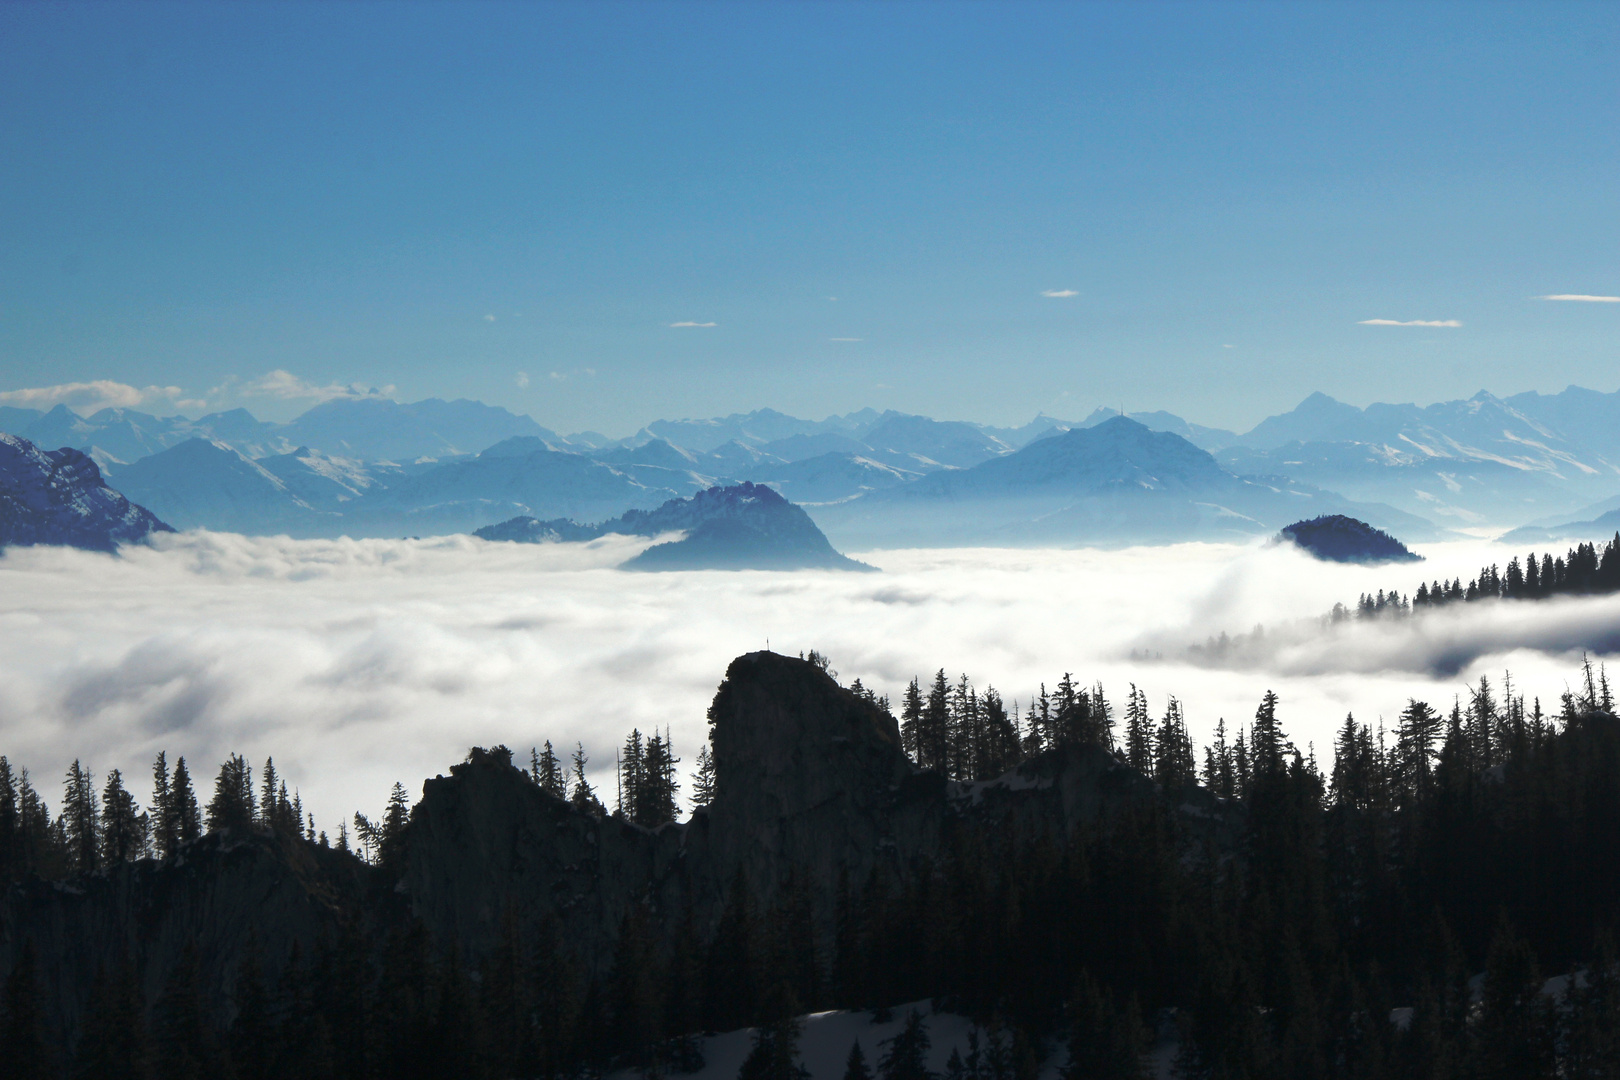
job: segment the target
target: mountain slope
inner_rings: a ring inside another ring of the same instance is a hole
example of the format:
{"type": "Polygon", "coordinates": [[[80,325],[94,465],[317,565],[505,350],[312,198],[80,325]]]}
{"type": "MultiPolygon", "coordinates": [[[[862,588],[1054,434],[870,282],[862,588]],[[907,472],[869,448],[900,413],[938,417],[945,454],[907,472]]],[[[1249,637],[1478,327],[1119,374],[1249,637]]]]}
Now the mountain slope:
{"type": "Polygon", "coordinates": [[[1040,438],[1020,450],[968,469],[936,472],[898,487],[816,510],[817,520],[835,541],[845,546],[907,544],[939,546],[961,543],[1141,543],[1244,536],[1271,531],[1308,513],[1351,512],[1414,535],[1434,532],[1429,522],[1387,507],[1357,505],[1335,494],[1277,477],[1239,477],[1222,468],[1211,455],[1176,434],[1153,431],[1136,421],[1116,416],[1096,426],[1040,438]]]}
{"type": "Polygon", "coordinates": [[[285,482],[226,443],[194,438],[118,469],[115,479],[131,497],[153,508],[180,529],[203,528],[252,534],[288,533],[307,536],[309,520],[315,516],[311,507],[291,492],[285,482]]]}
{"type": "Polygon", "coordinates": [[[587,540],[612,533],[653,537],[675,532],[687,534],[678,540],[657,544],[623,564],[623,568],[638,570],[744,569],[781,570],[815,568],[865,570],[872,568],[840,555],[805,512],[768,487],[745,482],[739,485],[712,488],[685,499],[673,499],[652,510],[631,510],[620,517],[585,527],[568,520],[542,521],[526,516],[477,530],[474,535],[490,541],[542,542],[565,540],[587,540]]]}
{"type": "Polygon", "coordinates": [[[94,460],[70,447],[48,452],[20,437],[0,433],[0,547],[54,544],[112,552],[118,544],[137,541],[155,532],[174,531],[149,511],[106,485],[94,460]]]}

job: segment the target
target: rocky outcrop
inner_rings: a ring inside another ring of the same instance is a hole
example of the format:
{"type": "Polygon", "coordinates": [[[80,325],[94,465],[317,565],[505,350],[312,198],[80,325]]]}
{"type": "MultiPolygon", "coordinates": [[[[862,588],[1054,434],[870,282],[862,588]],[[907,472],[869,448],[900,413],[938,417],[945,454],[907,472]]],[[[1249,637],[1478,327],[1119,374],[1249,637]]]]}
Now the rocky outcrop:
{"type": "Polygon", "coordinates": [[[519,517],[477,530],[474,535],[490,541],[542,542],[587,540],[610,534],[652,537],[684,531],[685,537],[655,545],[624,563],[622,568],[637,570],[742,569],[794,569],[817,568],[870,571],[874,568],[839,554],[806,513],[768,486],[746,482],[730,486],[709,488],[685,499],[672,499],[653,510],[631,510],[620,517],[594,525],[579,525],[568,519],[541,521],[531,517],[519,517]]]}
{"type": "Polygon", "coordinates": [[[26,439],[0,432],[0,547],[46,544],[64,545],[111,552],[119,544],[137,541],[154,532],[174,531],[166,523],[106,485],[96,464],[87,454],[68,448],[47,452],[26,439]]]}
{"type": "MultiPolygon", "coordinates": [[[[509,913],[533,930],[553,919],[558,939],[591,970],[605,971],[621,921],[631,905],[644,901],[668,929],[689,916],[701,934],[713,930],[737,874],[757,901],[769,905],[789,882],[807,891],[818,932],[830,941],[840,876],[859,886],[876,870],[900,884],[936,865],[964,832],[977,832],[1003,844],[1038,835],[1067,835],[1103,817],[1159,799],[1155,786],[1101,747],[1073,745],[1041,755],[997,780],[964,785],[916,769],[904,755],[894,718],[806,661],[762,651],[733,660],[710,709],[717,782],[715,801],[684,822],[648,831],[618,819],[597,817],[541,790],[503,759],[482,755],[427,783],[410,825],[408,867],[401,888],[432,932],[477,959],[493,948],[509,913]]],[[[1182,795],[1182,812],[1190,834],[1228,844],[1234,836],[1231,810],[1200,789],[1182,795]]]]}

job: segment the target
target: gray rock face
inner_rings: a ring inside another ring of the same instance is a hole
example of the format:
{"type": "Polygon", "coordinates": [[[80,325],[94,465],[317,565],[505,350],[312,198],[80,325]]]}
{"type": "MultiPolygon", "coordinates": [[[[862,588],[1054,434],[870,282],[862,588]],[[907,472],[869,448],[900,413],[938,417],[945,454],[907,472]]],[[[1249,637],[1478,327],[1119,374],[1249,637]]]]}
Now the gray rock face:
{"type": "Polygon", "coordinates": [[[106,485],[95,462],[83,452],[67,448],[47,452],[26,439],[0,433],[0,547],[54,544],[112,552],[118,544],[140,540],[151,533],[173,531],[166,523],[106,485]]]}

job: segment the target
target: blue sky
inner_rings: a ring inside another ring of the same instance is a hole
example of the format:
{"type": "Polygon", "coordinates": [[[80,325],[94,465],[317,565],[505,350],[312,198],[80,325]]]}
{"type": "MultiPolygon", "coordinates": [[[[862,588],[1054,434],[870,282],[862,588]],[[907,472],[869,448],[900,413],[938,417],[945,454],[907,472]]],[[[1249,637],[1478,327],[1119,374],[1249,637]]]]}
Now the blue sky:
{"type": "Polygon", "coordinates": [[[1356,404],[1620,384],[1620,303],[1540,300],[1539,296],[1620,294],[1620,5],[1542,4],[1011,4],[41,5],[0,5],[0,391],[105,380],[132,386],[153,412],[244,404],[263,416],[288,416],[344,385],[391,387],[400,398],[467,396],[507,406],[555,427],[624,433],[658,416],[712,415],[766,406],[815,417],[870,406],[1001,423],[1107,405],[1175,411],[1196,422],[1244,428],[1319,388],[1356,404]]]}

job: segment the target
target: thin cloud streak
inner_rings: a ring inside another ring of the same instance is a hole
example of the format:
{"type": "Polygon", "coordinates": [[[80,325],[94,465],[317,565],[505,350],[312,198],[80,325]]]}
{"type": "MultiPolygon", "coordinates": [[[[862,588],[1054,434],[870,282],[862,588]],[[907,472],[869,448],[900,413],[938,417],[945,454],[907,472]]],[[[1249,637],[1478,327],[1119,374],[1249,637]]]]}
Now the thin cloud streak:
{"type": "Polygon", "coordinates": [[[1077,291],[1070,289],[1064,289],[1062,290],[1045,290],[1040,295],[1044,297],[1053,298],[1070,298],[1080,295],[1077,291]]]}
{"type": "Polygon", "coordinates": [[[280,400],[311,400],[318,403],[341,398],[389,397],[396,391],[394,385],[368,388],[360,384],[335,384],[317,385],[308,382],[284,369],[274,369],[264,375],[234,387],[236,396],[249,398],[256,397],[280,400]]]}
{"type": "Polygon", "coordinates": [[[717,326],[717,323],[712,322],[681,321],[668,324],[670,328],[709,328],[717,326]]]}
{"type": "Polygon", "coordinates": [[[1609,303],[1620,303],[1620,296],[1576,294],[1555,294],[1537,297],[1538,299],[1550,301],[1609,303]]]}
{"type": "Polygon", "coordinates": [[[111,380],[96,380],[85,382],[75,382],[0,392],[0,404],[46,410],[62,404],[86,416],[103,408],[133,408],[154,400],[175,402],[186,407],[202,406],[202,401],[183,400],[184,391],[178,387],[149,386],[141,388],[111,380]]]}
{"type": "Polygon", "coordinates": [[[1405,327],[1457,328],[1463,325],[1459,320],[1411,320],[1405,321],[1381,319],[1359,320],[1358,325],[1405,327]]]}

